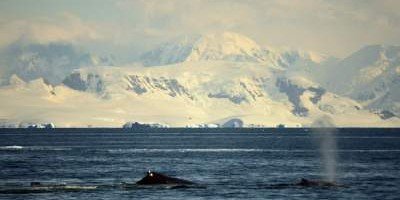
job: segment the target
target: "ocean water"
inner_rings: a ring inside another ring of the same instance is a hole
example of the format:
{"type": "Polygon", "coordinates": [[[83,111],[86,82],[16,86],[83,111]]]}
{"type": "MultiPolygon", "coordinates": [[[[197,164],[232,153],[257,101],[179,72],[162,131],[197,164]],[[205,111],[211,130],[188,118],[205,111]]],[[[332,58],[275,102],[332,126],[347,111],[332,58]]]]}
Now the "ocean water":
{"type": "Polygon", "coordinates": [[[321,179],[325,178],[319,144],[320,134],[309,133],[103,133],[55,133],[51,134],[39,133],[0,133],[0,192],[0,199],[149,199],[328,199],[400,199],[400,133],[376,133],[359,131],[355,133],[343,131],[334,134],[337,144],[337,149],[330,149],[336,156],[336,182],[347,186],[335,188],[311,187],[306,188],[296,187],[285,187],[275,188],[270,185],[298,182],[300,178],[321,179]],[[148,170],[152,170],[198,183],[205,187],[181,188],[157,187],[135,187],[127,188],[121,187],[121,182],[134,183],[143,177],[148,170]],[[41,182],[51,184],[62,184],[80,186],[103,186],[93,190],[51,191],[41,193],[3,192],[10,188],[27,188],[31,182],[41,182]]]}

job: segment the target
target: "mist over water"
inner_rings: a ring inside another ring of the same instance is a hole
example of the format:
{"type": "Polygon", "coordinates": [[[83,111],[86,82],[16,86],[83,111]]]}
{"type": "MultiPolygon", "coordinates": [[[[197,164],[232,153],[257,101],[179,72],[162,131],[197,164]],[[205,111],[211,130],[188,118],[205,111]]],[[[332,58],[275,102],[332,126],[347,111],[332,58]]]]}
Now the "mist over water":
{"type": "Polygon", "coordinates": [[[335,182],[336,178],[337,170],[337,156],[336,152],[337,148],[335,135],[336,131],[335,126],[330,117],[325,116],[318,119],[313,123],[313,127],[317,127],[313,133],[317,138],[319,145],[320,152],[321,158],[321,164],[323,168],[324,177],[326,181],[335,182]]]}

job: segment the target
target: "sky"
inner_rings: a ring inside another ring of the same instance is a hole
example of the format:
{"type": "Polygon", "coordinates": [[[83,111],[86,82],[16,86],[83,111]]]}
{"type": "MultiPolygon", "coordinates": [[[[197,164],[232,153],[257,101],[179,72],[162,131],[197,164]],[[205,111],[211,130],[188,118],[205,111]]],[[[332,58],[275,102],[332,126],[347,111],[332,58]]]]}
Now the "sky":
{"type": "Polygon", "coordinates": [[[0,0],[0,47],[5,47],[16,41],[22,40],[37,43],[63,42],[75,44],[93,51],[104,53],[123,54],[134,57],[170,39],[184,35],[200,34],[218,31],[232,31],[248,36],[263,46],[288,47],[314,51],[338,57],[344,57],[366,45],[373,44],[400,45],[400,1],[394,0],[364,0],[360,1],[342,0],[56,0],[0,0]]]}

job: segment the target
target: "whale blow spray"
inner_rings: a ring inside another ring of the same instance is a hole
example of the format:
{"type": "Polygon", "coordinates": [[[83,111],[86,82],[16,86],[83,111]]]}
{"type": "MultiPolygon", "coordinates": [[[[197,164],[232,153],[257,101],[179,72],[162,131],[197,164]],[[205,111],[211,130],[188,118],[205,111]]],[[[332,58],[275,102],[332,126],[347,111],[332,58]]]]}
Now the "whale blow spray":
{"type": "Polygon", "coordinates": [[[335,135],[336,131],[335,126],[330,117],[325,116],[315,120],[312,126],[316,128],[315,129],[314,133],[319,136],[317,140],[319,144],[322,165],[326,181],[335,182],[336,176],[337,170],[336,172],[337,158],[336,150],[337,148],[335,135]]]}

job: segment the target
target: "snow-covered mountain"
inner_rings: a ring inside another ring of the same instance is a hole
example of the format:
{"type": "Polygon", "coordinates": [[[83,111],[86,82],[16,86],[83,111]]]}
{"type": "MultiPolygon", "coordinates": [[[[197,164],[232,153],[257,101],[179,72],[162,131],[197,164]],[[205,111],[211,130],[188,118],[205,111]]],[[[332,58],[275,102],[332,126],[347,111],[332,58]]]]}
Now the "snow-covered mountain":
{"type": "Polygon", "coordinates": [[[289,67],[297,64],[312,63],[320,63],[327,59],[327,57],[314,52],[309,52],[289,49],[287,50],[277,50],[270,48],[266,48],[259,45],[251,39],[241,34],[230,32],[224,32],[220,33],[214,33],[195,36],[188,36],[176,39],[174,41],[163,44],[158,48],[144,54],[141,58],[143,65],[148,66],[158,66],[184,62],[209,61],[219,61],[242,62],[261,63],[275,67],[289,67]]]}
{"type": "Polygon", "coordinates": [[[400,117],[400,46],[369,45],[363,48],[349,56],[333,64],[321,67],[324,72],[321,76],[315,78],[317,79],[330,90],[339,94],[349,97],[358,101],[368,108],[379,111],[389,111],[400,117]]]}
{"type": "Polygon", "coordinates": [[[3,50],[0,54],[0,68],[2,68],[2,77],[7,79],[9,77],[14,73],[24,80],[28,81],[40,78],[43,78],[53,84],[58,84],[70,73],[75,69],[83,67],[107,64],[113,64],[111,59],[104,57],[98,57],[82,51],[70,44],[60,43],[41,44],[21,42],[15,42],[3,50]]]}
{"type": "Polygon", "coordinates": [[[104,67],[85,68],[77,70],[66,78],[63,85],[51,87],[40,81],[26,83],[16,79],[13,84],[0,90],[0,97],[5,98],[10,95],[22,100],[8,101],[2,104],[2,117],[9,116],[15,116],[29,122],[35,119],[41,119],[47,122],[53,122],[59,126],[83,126],[89,124],[96,126],[119,126],[128,121],[138,121],[152,123],[156,122],[176,126],[207,123],[221,123],[234,119],[244,120],[245,125],[252,125],[275,126],[279,124],[285,124],[289,126],[308,126],[315,120],[324,115],[330,116],[338,126],[393,126],[398,125],[400,121],[395,117],[384,121],[377,115],[366,110],[356,101],[330,93],[319,85],[302,77],[286,77],[284,70],[265,67],[261,64],[203,61],[205,62],[185,62],[167,66],[151,67],[134,67],[130,68],[104,67]]]}
{"type": "MultiPolygon", "coordinates": [[[[391,110],[377,113],[372,109],[375,103],[381,105],[377,99],[367,102],[352,96],[353,92],[347,93],[341,87],[347,86],[346,81],[352,82],[353,77],[365,71],[369,67],[363,67],[365,63],[355,66],[349,64],[363,59],[335,60],[317,53],[295,50],[276,50],[261,47],[251,39],[235,33],[221,33],[195,37],[189,37],[168,43],[144,55],[142,59],[145,66],[131,65],[119,67],[88,67],[73,70],[59,85],[51,85],[42,79],[27,81],[15,75],[10,78],[9,85],[0,88],[0,96],[3,100],[0,111],[0,119],[22,122],[53,122],[58,126],[120,126],[130,121],[166,124],[172,126],[191,126],[195,124],[224,124],[233,120],[243,122],[247,126],[275,126],[279,124],[290,126],[309,126],[322,116],[329,116],[337,126],[400,126],[400,118],[391,115],[391,110]],[[339,71],[345,72],[345,67],[329,72],[327,66],[340,65],[353,67],[345,77],[341,77],[339,71]],[[342,79],[339,85],[332,84],[335,75],[342,79]]],[[[399,73],[397,54],[385,50],[383,56],[369,62],[368,66],[377,67],[379,63],[388,60],[396,66],[389,65],[390,70],[368,80],[379,80],[393,72],[399,73]]],[[[385,91],[391,95],[397,88],[386,88],[385,91]]],[[[389,99],[393,104],[400,101],[389,99]]],[[[361,87],[366,82],[357,82],[361,87]]],[[[388,98],[379,97],[387,102],[388,98]]],[[[397,80],[396,75],[390,80],[397,80]]],[[[366,81],[371,84],[375,81],[366,81]]]]}

